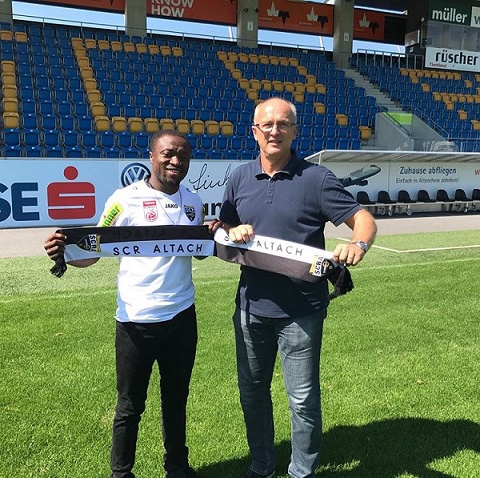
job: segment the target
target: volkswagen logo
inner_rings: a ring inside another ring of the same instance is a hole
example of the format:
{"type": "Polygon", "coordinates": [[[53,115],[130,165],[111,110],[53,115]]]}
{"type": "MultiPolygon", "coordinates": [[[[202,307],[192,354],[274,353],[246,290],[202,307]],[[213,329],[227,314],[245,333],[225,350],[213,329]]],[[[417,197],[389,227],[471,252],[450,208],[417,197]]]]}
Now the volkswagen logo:
{"type": "Polygon", "coordinates": [[[147,176],[150,175],[150,171],[147,166],[141,163],[131,163],[125,167],[121,174],[121,183],[123,187],[127,186],[135,182],[142,180],[147,176]]]}

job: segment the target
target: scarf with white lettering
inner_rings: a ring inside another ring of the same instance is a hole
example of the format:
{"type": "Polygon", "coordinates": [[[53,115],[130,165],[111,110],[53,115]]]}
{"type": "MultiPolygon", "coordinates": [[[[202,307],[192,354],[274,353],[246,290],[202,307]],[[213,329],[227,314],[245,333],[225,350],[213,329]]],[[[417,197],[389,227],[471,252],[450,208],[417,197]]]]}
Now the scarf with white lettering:
{"type": "Polygon", "coordinates": [[[78,260],[105,257],[156,257],[179,256],[211,256],[214,252],[214,243],[212,234],[208,230],[208,226],[175,226],[146,226],[134,227],[130,226],[106,227],[69,228],[56,230],[67,237],[65,245],[64,255],[58,258],[50,271],[57,277],[61,277],[66,271],[68,262],[78,260]]]}
{"type": "Polygon", "coordinates": [[[309,282],[317,282],[328,279],[335,288],[329,297],[332,299],[353,290],[353,283],[348,268],[335,263],[331,252],[292,242],[264,236],[255,235],[254,239],[245,244],[231,242],[223,229],[218,229],[214,235],[208,231],[208,226],[175,226],[138,226],[65,228],[56,230],[67,237],[64,254],[56,260],[55,264],[50,270],[53,275],[60,277],[66,272],[68,262],[77,260],[104,257],[156,257],[179,256],[216,256],[225,261],[273,272],[309,282]]]}
{"type": "Polygon", "coordinates": [[[216,244],[215,255],[223,260],[280,274],[297,279],[313,283],[328,279],[335,288],[329,297],[333,299],[348,292],[353,289],[353,283],[350,272],[347,267],[340,265],[333,260],[333,256],[331,252],[292,242],[255,234],[255,238],[247,243],[236,243],[230,240],[227,233],[222,229],[218,229],[215,234],[215,240],[216,244]]]}

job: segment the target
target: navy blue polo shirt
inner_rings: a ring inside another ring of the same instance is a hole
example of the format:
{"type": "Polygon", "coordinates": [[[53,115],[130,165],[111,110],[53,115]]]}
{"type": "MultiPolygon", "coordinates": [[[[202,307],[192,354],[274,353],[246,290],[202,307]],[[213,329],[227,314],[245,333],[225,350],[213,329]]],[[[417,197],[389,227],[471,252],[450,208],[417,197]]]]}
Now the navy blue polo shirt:
{"type": "MultiPolygon", "coordinates": [[[[231,225],[248,224],[252,225],[254,233],[325,249],[324,226],[329,221],[338,226],[362,208],[332,172],[323,166],[310,163],[294,155],[283,169],[271,177],[262,171],[259,158],[235,169],[232,173],[226,186],[220,217],[223,222],[231,225]]],[[[287,276],[250,267],[242,266],[236,301],[237,306],[255,315],[276,318],[296,317],[309,314],[328,306],[328,283],[324,281],[315,284],[291,278],[287,276]]]]}

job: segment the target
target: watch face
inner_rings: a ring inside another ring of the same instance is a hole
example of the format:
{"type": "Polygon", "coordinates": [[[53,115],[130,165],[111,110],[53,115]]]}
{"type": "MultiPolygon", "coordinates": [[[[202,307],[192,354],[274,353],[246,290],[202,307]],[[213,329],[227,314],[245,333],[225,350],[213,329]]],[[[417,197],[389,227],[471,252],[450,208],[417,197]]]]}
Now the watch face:
{"type": "Polygon", "coordinates": [[[362,241],[359,241],[356,243],[365,253],[368,249],[368,244],[366,244],[366,243],[362,241]]]}

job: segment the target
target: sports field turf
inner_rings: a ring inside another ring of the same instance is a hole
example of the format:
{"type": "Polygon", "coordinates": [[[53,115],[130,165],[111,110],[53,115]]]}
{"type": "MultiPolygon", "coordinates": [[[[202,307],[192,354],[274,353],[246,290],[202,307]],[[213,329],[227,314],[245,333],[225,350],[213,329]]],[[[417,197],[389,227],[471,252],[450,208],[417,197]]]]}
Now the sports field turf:
{"type": "MultiPolygon", "coordinates": [[[[325,329],[322,362],[324,445],[319,476],[335,478],[478,478],[480,474],[480,318],[480,238],[477,231],[380,236],[362,264],[351,270],[356,289],[331,303],[325,329]]],[[[45,256],[0,260],[1,279],[0,292],[0,431],[0,478],[107,478],[112,417],[115,401],[114,352],[114,324],[116,259],[105,259],[85,270],[70,268],[61,280],[49,275],[50,262],[45,256]]],[[[249,462],[236,384],[233,335],[231,316],[239,268],[210,257],[203,261],[194,261],[200,336],[189,404],[189,442],[192,464],[203,478],[240,478],[249,462]]],[[[154,374],[140,432],[136,473],[138,478],[163,477],[158,388],[158,374],[154,374]]],[[[278,478],[285,478],[289,455],[289,414],[279,367],[272,385],[275,406],[278,478]]],[[[329,240],[326,248],[332,248],[336,241],[329,240]]]]}

